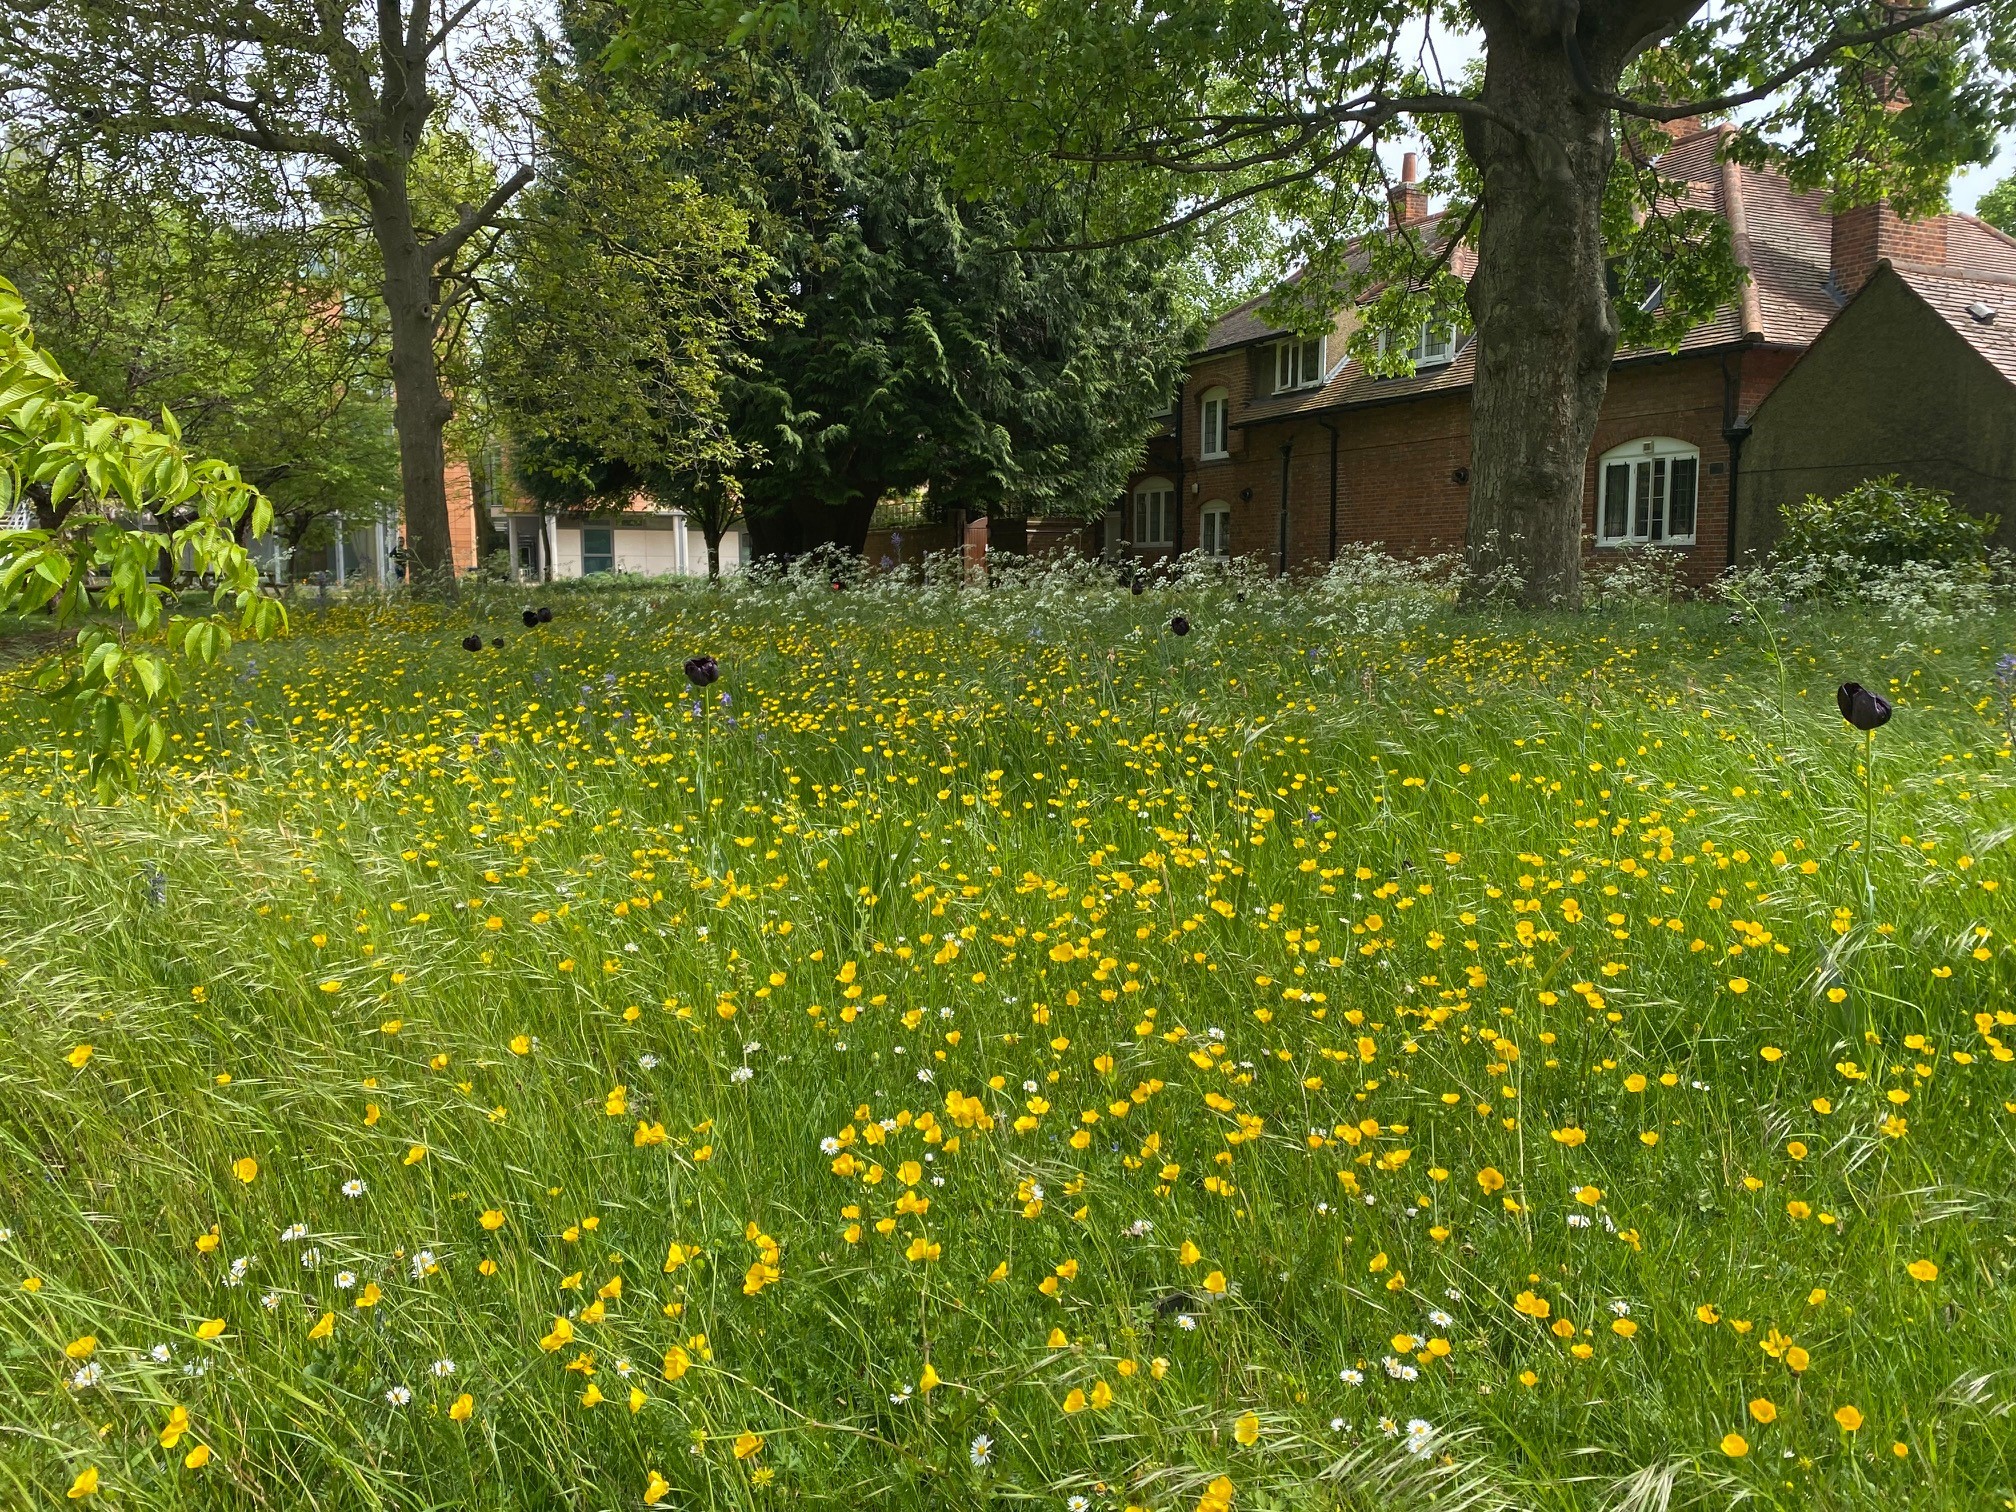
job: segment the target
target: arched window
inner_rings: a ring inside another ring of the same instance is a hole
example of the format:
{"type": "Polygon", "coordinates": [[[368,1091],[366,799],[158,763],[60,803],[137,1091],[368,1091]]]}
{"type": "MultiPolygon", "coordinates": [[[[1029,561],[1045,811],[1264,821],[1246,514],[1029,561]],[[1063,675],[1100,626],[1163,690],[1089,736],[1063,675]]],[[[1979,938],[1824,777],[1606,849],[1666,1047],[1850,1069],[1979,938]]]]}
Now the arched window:
{"type": "Polygon", "coordinates": [[[1205,391],[1200,400],[1200,456],[1207,460],[1222,459],[1229,455],[1228,440],[1228,393],[1223,387],[1205,391]]]}
{"type": "Polygon", "coordinates": [[[1144,480],[1136,486],[1134,493],[1134,521],[1133,542],[1138,547],[1166,547],[1174,545],[1176,497],[1173,485],[1168,479],[1156,477],[1144,480]]]}
{"type": "Polygon", "coordinates": [[[1639,438],[1612,449],[1599,460],[1598,546],[1651,545],[1681,546],[1695,543],[1700,463],[1698,447],[1670,438],[1639,438]]]}
{"type": "Polygon", "coordinates": [[[1229,557],[1230,505],[1223,501],[1213,501],[1204,506],[1200,516],[1199,545],[1201,551],[1207,556],[1221,559],[1229,557]]]}

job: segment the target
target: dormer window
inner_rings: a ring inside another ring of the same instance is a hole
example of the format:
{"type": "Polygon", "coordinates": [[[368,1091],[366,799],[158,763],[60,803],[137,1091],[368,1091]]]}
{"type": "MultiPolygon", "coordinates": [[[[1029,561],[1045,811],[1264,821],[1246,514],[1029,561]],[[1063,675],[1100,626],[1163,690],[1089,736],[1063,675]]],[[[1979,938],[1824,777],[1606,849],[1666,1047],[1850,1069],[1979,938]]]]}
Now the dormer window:
{"type": "MultiPolygon", "coordinates": [[[[1457,351],[1458,333],[1455,325],[1424,321],[1413,334],[1412,342],[1405,347],[1406,354],[1418,370],[1446,365],[1452,361],[1457,351]]],[[[1382,332],[1379,339],[1379,349],[1382,355],[1392,350],[1396,339],[1382,332]]]]}
{"type": "Polygon", "coordinates": [[[1320,338],[1306,340],[1292,340],[1281,342],[1274,347],[1275,365],[1274,392],[1281,393],[1321,386],[1324,375],[1323,353],[1325,342],[1320,338]]]}

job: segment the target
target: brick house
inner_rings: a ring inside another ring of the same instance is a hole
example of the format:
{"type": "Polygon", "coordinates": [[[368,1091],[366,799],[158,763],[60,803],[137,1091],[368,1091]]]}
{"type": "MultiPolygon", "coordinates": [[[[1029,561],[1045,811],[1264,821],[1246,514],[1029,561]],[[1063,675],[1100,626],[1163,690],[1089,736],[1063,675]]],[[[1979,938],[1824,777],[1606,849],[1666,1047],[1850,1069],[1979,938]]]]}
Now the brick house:
{"type": "MultiPolygon", "coordinates": [[[[1358,315],[1347,308],[1320,342],[1295,341],[1263,318],[1256,298],[1218,318],[1190,365],[1164,433],[1153,439],[1123,498],[1103,521],[1100,547],[1107,555],[1151,558],[1192,550],[1261,557],[1278,571],[1320,567],[1349,543],[1378,544],[1403,556],[1460,550],[1466,534],[1470,454],[1469,397],[1475,354],[1469,332],[1423,329],[1411,345],[1418,371],[1408,378],[1374,378],[1344,352],[1358,315]]],[[[1967,215],[1906,224],[1884,206],[1829,215],[1823,194],[1796,194],[1782,177],[1721,160],[1728,128],[1676,122],[1671,146],[1656,162],[1660,177],[1685,184],[1684,202],[1718,214],[1729,226],[1737,260],[1750,274],[1736,301],[1690,333],[1678,350],[1619,349],[1597,427],[1585,486],[1584,533],[1593,559],[1643,543],[1681,551],[1688,581],[1703,584],[1727,567],[1739,546],[1734,500],[1753,414],[1885,259],[2016,279],[2016,242],[1967,215]]],[[[1411,162],[1393,199],[1392,222],[1432,241],[1439,219],[1414,186],[1411,162]]],[[[1460,248],[1451,268],[1464,276],[1472,262],[1460,248]]]]}
{"type": "Polygon", "coordinates": [[[1738,558],[1768,550],[1778,534],[1782,507],[1812,494],[1829,498],[1870,477],[1889,474],[1944,491],[1964,510],[2000,519],[1996,544],[2016,549],[2016,273],[2007,270],[2006,248],[1973,235],[1965,223],[1951,218],[1946,244],[1927,247],[1921,237],[1893,235],[1860,290],[1756,411],[1739,484],[1738,558]]]}

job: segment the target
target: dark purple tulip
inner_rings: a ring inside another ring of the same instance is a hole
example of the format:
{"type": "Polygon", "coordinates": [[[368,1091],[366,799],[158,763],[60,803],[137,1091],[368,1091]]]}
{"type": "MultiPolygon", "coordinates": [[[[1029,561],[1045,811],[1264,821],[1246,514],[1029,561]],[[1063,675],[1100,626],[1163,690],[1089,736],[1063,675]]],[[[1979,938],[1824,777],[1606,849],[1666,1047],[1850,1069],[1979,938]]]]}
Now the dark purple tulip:
{"type": "Polygon", "coordinates": [[[1137,576],[1133,580],[1131,584],[1131,592],[1133,596],[1141,596],[1145,591],[1145,585],[1144,580],[1137,576]]]}
{"type": "Polygon", "coordinates": [[[502,650],[506,644],[503,638],[498,637],[491,640],[491,645],[493,649],[502,650]]]}
{"type": "Polygon", "coordinates": [[[553,616],[552,610],[546,606],[540,606],[537,611],[537,618],[539,623],[544,624],[551,623],[553,616]]]}
{"type": "Polygon", "coordinates": [[[697,655],[686,660],[684,664],[684,672],[688,681],[696,688],[703,688],[712,684],[719,678],[719,668],[716,659],[710,655],[697,655]]]}
{"type": "Polygon", "coordinates": [[[461,644],[466,651],[473,653],[480,652],[483,648],[483,641],[480,635],[473,633],[462,640],[461,644]]]}
{"type": "Polygon", "coordinates": [[[1889,721],[1893,712],[1892,705],[1886,700],[1855,682],[1841,684],[1837,691],[1837,705],[1843,719],[1855,728],[1864,732],[1872,732],[1889,721]]]}
{"type": "Polygon", "coordinates": [[[1191,624],[1185,615],[1178,613],[1172,617],[1169,627],[1172,633],[1180,637],[1185,636],[1190,632],[1191,624]]]}
{"type": "Polygon", "coordinates": [[[537,609],[527,608],[522,613],[521,618],[523,623],[528,629],[536,626],[539,622],[539,615],[537,609]]]}

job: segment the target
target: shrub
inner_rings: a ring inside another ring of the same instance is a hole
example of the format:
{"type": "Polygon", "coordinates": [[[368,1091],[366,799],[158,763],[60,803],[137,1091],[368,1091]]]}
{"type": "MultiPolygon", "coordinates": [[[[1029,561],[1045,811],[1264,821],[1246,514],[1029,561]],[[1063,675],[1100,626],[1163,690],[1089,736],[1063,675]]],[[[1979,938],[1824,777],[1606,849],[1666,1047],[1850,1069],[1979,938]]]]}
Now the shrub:
{"type": "Polygon", "coordinates": [[[1785,528],[1775,553],[1779,562],[1789,564],[1840,559],[1868,567],[1900,567],[1907,563],[1928,563],[1952,567],[1982,565],[1998,520],[1992,516],[1975,516],[1955,508],[1946,492],[1902,483],[1894,474],[1864,482],[1831,500],[1813,495],[1783,510],[1785,528]]]}

